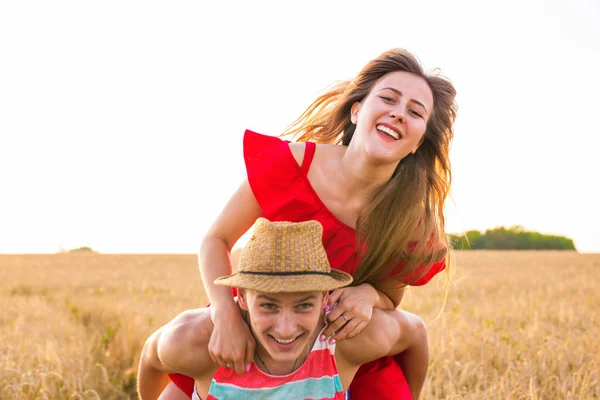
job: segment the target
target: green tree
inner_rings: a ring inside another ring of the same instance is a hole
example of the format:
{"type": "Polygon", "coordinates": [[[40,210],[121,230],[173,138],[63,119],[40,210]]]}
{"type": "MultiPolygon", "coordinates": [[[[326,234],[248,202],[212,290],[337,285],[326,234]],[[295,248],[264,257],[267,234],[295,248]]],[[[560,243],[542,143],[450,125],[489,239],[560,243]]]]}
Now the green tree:
{"type": "Polygon", "coordinates": [[[68,251],[70,252],[95,252],[92,248],[85,246],[83,246],[78,248],[70,250],[68,251]]]}
{"type": "Polygon", "coordinates": [[[484,233],[476,230],[471,230],[461,234],[454,234],[450,235],[453,248],[461,250],[478,249],[493,249],[542,250],[552,249],[557,250],[576,250],[572,239],[561,236],[551,235],[547,235],[536,232],[526,231],[522,226],[515,226],[507,228],[501,227],[486,230],[484,233]]]}

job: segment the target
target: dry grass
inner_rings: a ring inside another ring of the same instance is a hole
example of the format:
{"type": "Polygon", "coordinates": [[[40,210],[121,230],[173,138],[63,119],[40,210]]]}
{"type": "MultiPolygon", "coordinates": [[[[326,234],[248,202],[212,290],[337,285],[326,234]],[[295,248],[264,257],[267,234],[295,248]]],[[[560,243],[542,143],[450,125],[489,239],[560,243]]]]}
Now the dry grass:
{"type": "MultiPolygon", "coordinates": [[[[441,275],[424,288],[412,288],[402,306],[420,315],[428,322],[432,360],[422,399],[600,399],[600,255],[581,255],[570,252],[462,252],[455,255],[455,276],[444,311],[436,318],[443,301],[445,279],[441,275]]],[[[0,399],[112,399],[135,398],[135,379],[138,356],[145,339],[152,331],[184,309],[206,303],[194,255],[106,255],[76,254],[0,256],[0,300],[4,306],[0,318],[0,399]]]]}

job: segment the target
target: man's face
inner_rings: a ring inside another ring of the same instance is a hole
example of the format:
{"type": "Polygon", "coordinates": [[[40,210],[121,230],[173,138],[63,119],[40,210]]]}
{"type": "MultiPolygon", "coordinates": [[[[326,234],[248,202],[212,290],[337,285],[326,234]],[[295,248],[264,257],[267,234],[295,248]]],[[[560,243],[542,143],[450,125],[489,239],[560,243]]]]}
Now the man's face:
{"type": "Polygon", "coordinates": [[[268,293],[247,290],[240,292],[240,306],[249,312],[250,324],[258,342],[258,346],[263,348],[275,361],[287,362],[296,360],[305,348],[315,340],[316,331],[322,319],[328,296],[327,292],[268,293]]]}

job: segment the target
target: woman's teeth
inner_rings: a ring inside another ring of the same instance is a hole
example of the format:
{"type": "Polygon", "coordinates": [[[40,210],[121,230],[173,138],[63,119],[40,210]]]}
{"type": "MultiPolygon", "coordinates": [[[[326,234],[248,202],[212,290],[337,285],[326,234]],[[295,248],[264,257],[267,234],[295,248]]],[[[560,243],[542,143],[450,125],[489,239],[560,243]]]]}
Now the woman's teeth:
{"type": "Polygon", "coordinates": [[[379,125],[377,125],[376,128],[377,130],[387,134],[397,140],[400,139],[400,135],[395,131],[385,126],[379,125]]]}

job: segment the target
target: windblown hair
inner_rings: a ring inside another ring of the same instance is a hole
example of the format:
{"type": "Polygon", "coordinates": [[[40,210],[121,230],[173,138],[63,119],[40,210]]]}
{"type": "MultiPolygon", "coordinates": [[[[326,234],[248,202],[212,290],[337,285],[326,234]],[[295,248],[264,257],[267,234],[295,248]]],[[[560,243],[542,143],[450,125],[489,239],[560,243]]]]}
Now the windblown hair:
{"type": "Polygon", "coordinates": [[[299,142],[311,141],[322,143],[349,145],[356,127],[351,121],[351,107],[356,102],[361,102],[370,92],[375,83],[387,73],[398,71],[408,72],[425,79],[433,94],[433,109],[427,124],[422,143],[416,152],[405,157],[398,164],[390,180],[375,192],[358,217],[357,232],[361,262],[354,276],[354,284],[381,282],[394,275],[394,281],[409,284],[419,279],[429,270],[429,266],[447,256],[449,243],[445,233],[444,202],[450,190],[451,174],[449,151],[457,109],[455,98],[456,91],[450,81],[440,76],[437,70],[431,74],[426,74],[415,57],[404,49],[392,49],[371,60],[352,81],[343,81],[334,85],[325,93],[318,97],[282,135],[293,135],[299,142]]]}

